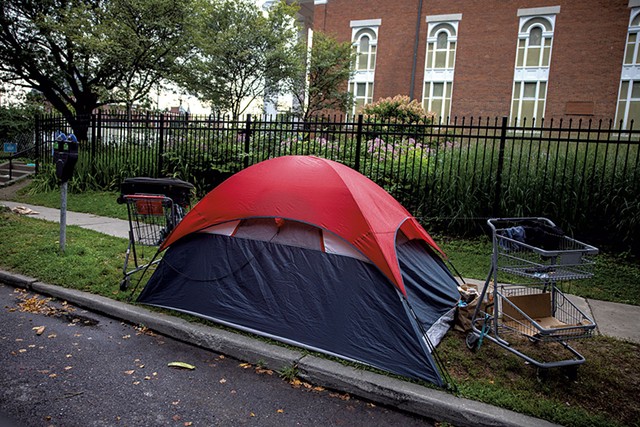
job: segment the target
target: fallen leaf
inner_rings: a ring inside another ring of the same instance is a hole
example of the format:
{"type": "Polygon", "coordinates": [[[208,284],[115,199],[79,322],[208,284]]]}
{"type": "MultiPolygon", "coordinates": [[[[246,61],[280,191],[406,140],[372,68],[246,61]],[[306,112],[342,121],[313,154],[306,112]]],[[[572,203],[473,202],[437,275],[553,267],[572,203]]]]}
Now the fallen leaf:
{"type": "Polygon", "coordinates": [[[69,358],[73,357],[72,356],[72,354],[68,354],[64,357],[69,358]]]}
{"type": "Polygon", "coordinates": [[[255,413],[251,412],[250,415],[251,417],[255,417],[256,416],[255,413]]]}
{"type": "Polygon", "coordinates": [[[20,353],[24,353],[28,350],[24,349],[19,349],[18,352],[20,353]]]}
{"type": "Polygon", "coordinates": [[[149,376],[145,376],[144,379],[147,380],[151,380],[151,377],[149,376]]]}
{"type": "Polygon", "coordinates": [[[192,426],[193,424],[193,422],[185,422],[184,425],[186,427],[192,426]]]}
{"type": "Polygon", "coordinates": [[[137,381],[133,382],[133,385],[139,385],[140,383],[140,381],[137,381]]]}
{"type": "Polygon", "coordinates": [[[34,348],[37,346],[33,344],[30,345],[28,345],[28,348],[34,348]]]}
{"type": "Polygon", "coordinates": [[[73,368],[72,367],[72,366],[67,366],[63,369],[67,371],[73,368]]]}
{"type": "Polygon", "coordinates": [[[179,415],[175,415],[171,418],[175,421],[179,421],[181,418],[181,416],[179,415]]]}
{"type": "Polygon", "coordinates": [[[173,400],[172,405],[178,405],[180,402],[180,400],[176,401],[174,401],[173,400]]]}
{"type": "Polygon", "coordinates": [[[280,413],[284,413],[284,410],[283,409],[279,409],[275,412],[280,413]]]}
{"type": "Polygon", "coordinates": [[[53,373],[48,376],[51,378],[56,378],[57,376],[57,374],[53,373]]]}
{"type": "Polygon", "coordinates": [[[40,326],[32,328],[32,330],[35,330],[37,336],[42,335],[46,328],[45,326],[40,326]]]}
{"type": "Polygon", "coordinates": [[[25,341],[21,338],[16,338],[15,340],[16,342],[20,342],[25,341]]]}
{"type": "Polygon", "coordinates": [[[55,334],[51,334],[46,337],[48,338],[55,338],[58,336],[55,334]]]}
{"type": "Polygon", "coordinates": [[[131,335],[125,335],[121,338],[123,339],[127,339],[131,338],[131,335]]]}
{"type": "Polygon", "coordinates": [[[181,368],[190,370],[194,370],[196,367],[193,365],[183,362],[171,362],[166,366],[170,367],[181,368]]]}
{"type": "Polygon", "coordinates": [[[238,367],[241,367],[245,369],[247,369],[251,367],[252,365],[248,363],[242,363],[238,365],[240,366],[238,367]]]}
{"type": "Polygon", "coordinates": [[[227,381],[227,380],[223,378],[223,380],[222,378],[219,382],[222,384],[226,383],[227,381]]]}
{"type": "Polygon", "coordinates": [[[329,396],[332,397],[336,397],[344,401],[346,401],[350,400],[350,398],[349,394],[344,394],[342,395],[338,393],[330,393],[329,396]]]}
{"type": "Polygon", "coordinates": [[[313,388],[314,391],[321,392],[325,391],[325,388],[324,388],[320,386],[317,386],[313,388]]]}
{"type": "Polygon", "coordinates": [[[124,374],[128,375],[132,375],[135,371],[136,370],[126,370],[128,371],[124,371],[124,374]]]}
{"type": "Polygon", "coordinates": [[[221,355],[217,358],[222,359],[226,358],[225,357],[224,355],[221,355]]]}

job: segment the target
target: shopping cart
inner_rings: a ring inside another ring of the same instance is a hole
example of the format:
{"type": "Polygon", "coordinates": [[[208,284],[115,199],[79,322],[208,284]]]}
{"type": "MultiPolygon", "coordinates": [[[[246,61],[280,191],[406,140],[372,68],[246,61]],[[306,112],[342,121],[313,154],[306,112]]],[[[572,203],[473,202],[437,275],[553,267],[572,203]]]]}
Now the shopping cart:
{"type": "Polygon", "coordinates": [[[489,219],[488,224],[492,232],[493,250],[491,268],[481,293],[471,321],[471,331],[466,337],[467,346],[473,350],[477,349],[485,338],[516,354],[539,368],[548,368],[579,365],[585,361],[584,357],[567,343],[566,341],[593,336],[596,326],[595,322],[575,305],[560,289],[561,283],[574,280],[587,279],[593,276],[594,257],[598,252],[597,248],[568,237],[549,218],[503,218],[489,219]],[[516,348],[506,339],[515,335],[526,337],[531,343],[552,342],[560,343],[571,355],[567,359],[542,361],[529,354],[516,348]]]}
{"type": "MultiPolygon", "coordinates": [[[[121,194],[117,201],[127,205],[129,228],[129,241],[125,256],[123,271],[123,277],[120,284],[120,289],[125,290],[129,287],[132,275],[148,267],[150,263],[140,262],[145,258],[144,247],[155,247],[159,246],[185,215],[189,207],[191,191],[194,187],[189,183],[178,179],[137,177],[125,179],[121,186],[121,194]],[[131,257],[133,261],[133,268],[128,268],[131,257]]],[[[156,259],[151,263],[156,264],[160,259],[156,259]]]]}

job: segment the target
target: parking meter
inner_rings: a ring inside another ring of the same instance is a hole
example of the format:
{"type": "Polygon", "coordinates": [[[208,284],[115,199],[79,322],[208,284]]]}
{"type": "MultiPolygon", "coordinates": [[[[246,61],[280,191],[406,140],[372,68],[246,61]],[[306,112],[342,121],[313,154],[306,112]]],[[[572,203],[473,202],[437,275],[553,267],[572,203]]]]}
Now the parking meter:
{"type": "Polygon", "coordinates": [[[71,177],[78,159],[78,142],[75,135],[71,134],[66,137],[63,133],[59,133],[54,144],[54,160],[56,175],[62,184],[63,183],[67,182],[71,177]]]}

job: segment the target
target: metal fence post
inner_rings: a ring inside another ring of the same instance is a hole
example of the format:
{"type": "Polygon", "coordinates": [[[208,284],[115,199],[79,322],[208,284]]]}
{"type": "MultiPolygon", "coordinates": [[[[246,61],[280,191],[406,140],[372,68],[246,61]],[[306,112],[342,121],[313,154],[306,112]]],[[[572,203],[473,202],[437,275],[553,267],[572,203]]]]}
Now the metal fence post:
{"type": "Polygon", "coordinates": [[[158,167],[156,175],[156,177],[162,176],[161,175],[163,167],[164,143],[165,123],[165,117],[164,113],[161,113],[160,116],[159,130],[158,147],[158,167]]]}
{"type": "Polygon", "coordinates": [[[42,151],[41,142],[41,115],[36,115],[34,124],[35,130],[35,174],[37,175],[39,171],[39,167],[41,156],[41,149],[42,151]]]}
{"type": "Polygon", "coordinates": [[[96,170],[96,147],[97,141],[96,143],[97,133],[97,124],[98,122],[96,114],[91,114],[91,126],[90,159],[89,159],[91,166],[91,172],[92,176],[95,176],[96,170]]]}
{"type": "Polygon", "coordinates": [[[504,115],[502,119],[499,147],[499,154],[497,167],[496,172],[496,180],[493,211],[493,216],[496,217],[500,216],[499,214],[500,202],[500,198],[502,191],[502,177],[504,162],[504,154],[506,142],[507,131],[508,117],[504,115]]]}
{"type": "Polygon", "coordinates": [[[249,166],[250,147],[251,127],[251,114],[247,114],[245,126],[244,137],[244,150],[243,167],[246,168],[249,166]]]}
{"type": "Polygon", "coordinates": [[[361,113],[358,117],[358,121],[356,135],[356,154],[354,168],[356,171],[360,172],[360,156],[362,144],[363,124],[363,116],[361,113]]]}

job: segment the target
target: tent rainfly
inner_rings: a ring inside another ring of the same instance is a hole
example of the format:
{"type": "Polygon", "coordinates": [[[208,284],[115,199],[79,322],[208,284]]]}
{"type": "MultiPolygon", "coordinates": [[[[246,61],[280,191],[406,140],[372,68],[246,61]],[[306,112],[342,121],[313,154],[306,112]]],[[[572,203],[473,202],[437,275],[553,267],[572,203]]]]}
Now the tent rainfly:
{"type": "Polygon", "coordinates": [[[159,248],[167,252],[138,298],[141,303],[178,310],[283,342],[365,364],[400,375],[443,385],[444,381],[432,353],[449,327],[459,296],[456,281],[441,259],[442,251],[414,217],[383,189],[360,173],[334,161],[308,156],[285,156],[264,161],[235,174],[206,195],[182,220],[159,248]]]}

